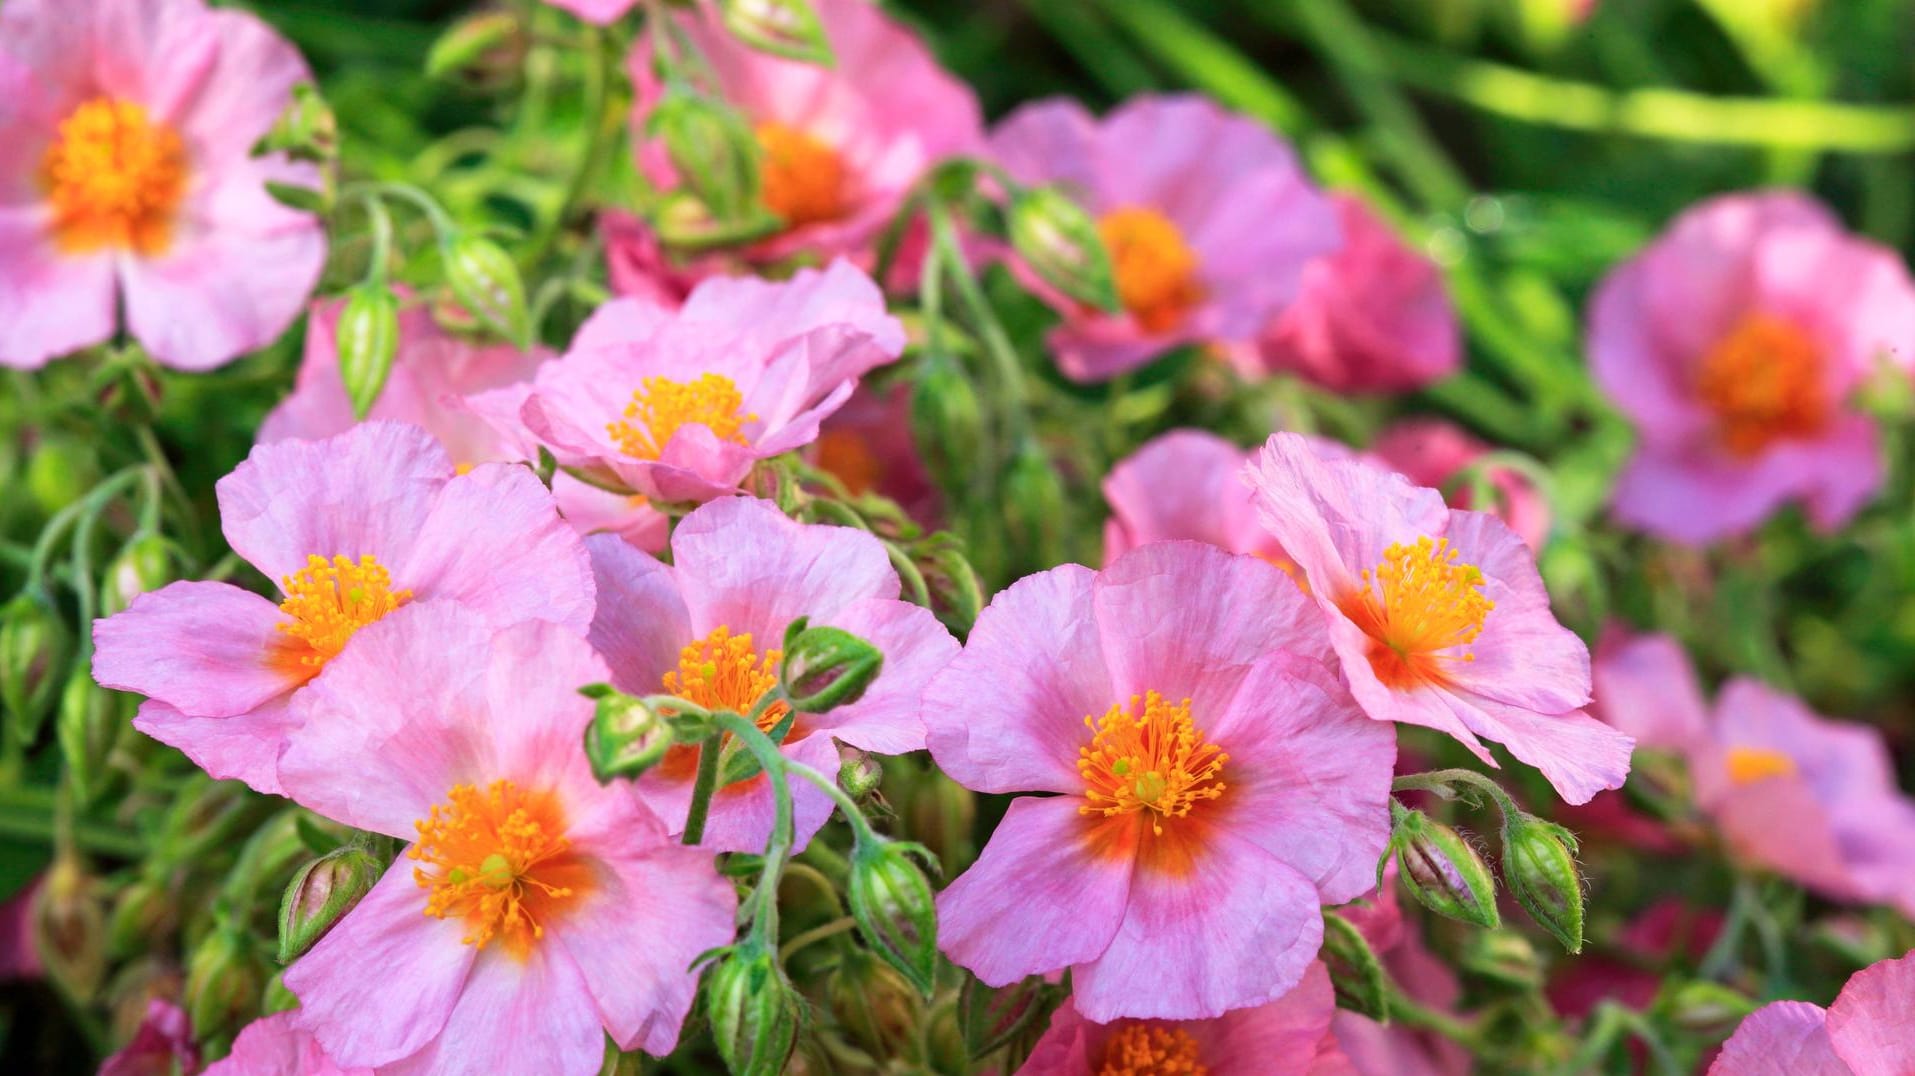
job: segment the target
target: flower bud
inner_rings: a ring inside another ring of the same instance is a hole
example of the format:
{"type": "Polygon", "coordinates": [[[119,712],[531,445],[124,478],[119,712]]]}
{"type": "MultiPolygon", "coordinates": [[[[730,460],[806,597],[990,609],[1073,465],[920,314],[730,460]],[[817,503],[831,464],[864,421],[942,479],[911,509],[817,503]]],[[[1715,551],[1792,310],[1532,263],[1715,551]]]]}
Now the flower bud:
{"type": "Polygon", "coordinates": [[[98,483],[102,476],[96,447],[83,438],[64,434],[54,434],[42,438],[34,448],[27,462],[23,486],[31,502],[47,515],[55,513],[77,500],[98,483]]]}
{"type": "Polygon", "coordinates": [[[13,725],[11,732],[22,742],[30,742],[55,703],[65,679],[72,638],[64,622],[50,606],[35,595],[22,592],[0,609],[0,704],[13,725]]]}
{"type": "Polygon", "coordinates": [[[1694,980],[1682,984],[1667,992],[1658,1005],[1666,1014],[1671,1023],[1689,1033],[1716,1038],[1727,1034],[1758,1006],[1754,1000],[1728,986],[1708,980],[1694,980]]]}
{"type": "Polygon", "coordinates": [[[234,1029],[254,1013],[260,1000],[266,977],[262,962],[251,937],[231,925],[222,924],[211,931],[188,959],[184,1006],[197,1035],[208,1037],[234,1029]]]}
{"type": "Polygon", "coordinates": [[[50,865],[31,909],[34,945],[50,977],[75,998],[88,999],[99,986],[105,970],[105,941],[104,918],[96,881],[88,875],[82,863],[73,855],[60,855],[50,865]]]}
{"type": "Polygon", "coordinates": [[[719,1053],[734,1076],[779,1076],[795,1050],[803,1003],[768,944],[753,936],[723,956],[707,977],[705,988],[707,1014],[719,1053]]]}
{"type": "Polygon", "coordinates": [[[1392,837],[1403,883],[1419,903],[1440,915],[1492,929],[1500,924],[1493,877],[1488,866],[1470,844],[1453,829],[1419,812],[1398,807],[1396,829],[1392,837]]]}
{"type": "Polygon", "coordinates": [[[1473,935],[1464,942],[1461,963],[1465,970],[1497,985],[1518,991],[1538,990],[1543,986],[1544,970],[1539,955],[1527,937],[1512,930],[1500,929],[1473,935]]]}
{"type": "Polygon", "coordinates": [[[596,701],[594,716],[585,733],[585,751],[596,779],[604,785],[617,778],[635,778],[663,759],[675,741],[672,730],[666,721],[640,699],[623,694],[604,684],[596,684],[580,690],[596,701]]]}
{"type": "Polygon", "coordinates": [[[967,636],[984,604],[983,590],[976,570],[965,553],[960,541],[948,532],[941,531],[918,543],[913,554],[930,593],[932,610],[944,624],[960,637],[967,636]]]}
{"type": "Polygon", "coordinates": [[[521,349],[530,347],[532,328],[523,283],[514,260],[496,243],[478,234],[465,233],[453,237],[446,242],[443,252],[447,282],[458,301],[492,330],[521,349]]]}
{"type": "Polygon", "coordinates": [[[1043,281],[1075,301],[1110,312],[1121,310],[1110,257],[1091,216],[1082,205],[1056,187],[1044,186],[1021,190],[1013,196],[1007,213],[1008,235],[1017,254],[1043,281]]]}
{"type": "Polygon", "coordinates": [[[177,578],[171,544],[160,534],[147,534],[132,538],[108,567],[102,580],[100,595],[102,616],[109,616],[124,610],[140,595],[159,589],[177,578]]]}
{"type": "Polygon", "coordinates": [[[720,0],[719,6],[725,26],[736,37],[751,48],[775,55],[828,68],[835,65],[835,58],[819,18],[807,0],[720,0]]]}
{"type": "Polygon", "coordinates": [[[669,158],[684,186],[718,222],[745,218],[758,203],[761,182],[757,141],[741,115],[726,103],[677,86],[667,90],[648,119],[648,132],[663,142],[669,158]]]}
{"type": "Polygon", "coordinates": [[[995,990],[973,976],[967,975],[959,994],[958,1018],[971,1058],[985,1057],[1032,1029],[1040,1028],[1065,995],[1061,987],[1048,983],[1042,975],[1034,975],[995,990]]]}
{"type": "Polygon", "coordinates": [[[888,1059],[902,1058],[913,1049],[922,1005],[913,988],[894,969],[850,947],[824,986],[826,1002],[835,1020],[851,1041],[875,1058],[888,1059]]]}
{"type": "Polygon", "coordinates": [[[168,871],[150,860],[147,870],[119,893],[113,904],[107,927],[107,951],[110,956],[121,958],[132,956],[155,946],[156,942],[169,936],[174,925],[177,896],[165,875],[168,871]]]}
{"type": "Polygon", "coordinates": [[[101,791],[107,758],[127,721],[122,709],[124,697],[97,686],[86,666],[74,666],[63,686],[55,722],[55,734],[67,766],[67,776],[79,805],[91,803],[101,791]]]}
{"type": "Polygon", "coordinates": [[[1007,535],[1019,561],[1027,563],[1055,564],[1068,558],[1063,553],[1071,514],[1062,480],[1045,452],[1035,441],[1027,441],[1018,451],[1010,464],[1004,485],[1004,511],[1007,535]]]}
{"type": "Polygon", "coordinates": [[[828,626],[809,626],[802,617],[788,626],[780,672],[781,688],[795,713],[819,714],[859,700],[882,670],[883,654],[869,643],[848,632],[828,626]]]}
{"type": "Polygon", "coordinates": [[[936,914],[931,886],[920,868],[909,858],[912,852],[930,856],[921,846],[889,841],[861,842],[854,850],[848,878],[848,902],[863,940],[928,998],[937,969],[936,914]]]}
{"type": "Polygon", "coordinates": [[[338,144],[337,123],[333,111],[315,86],[307,81],[292,86],[292,100],[269,131],[253,148],[254,155],[282,152],[295,159],[316,162],[330,161],[336,156],[338,144]]]}
{"type": "Polygon", "coordinates": [[[911,427],[915,432],[918,451],[927,469],[944,490],[963,490],[973,481],[982,452],[983,436],[982,412],[974,385],[955,359],[942,351],[929,351],[920,362],[911,389],[910,405],[911,427]]]}
{"type": "Polygon", "coordinates": [[[883,780],[883,770],[877,760],[865,752],[856,751],[850,753],[841,763],[837,777],[837,783],[853,800],[861,801],[878,790],[883,780]]]}
{"type": "Polygon", "coordinates": [[[1337,1006],[1386,1023],[1389,1017],[1384,973],[1376,953],[1357,927],[1338,914],[1326,911],[1323,916],[1324,924],[1323,941],[1320,956],[1329,971],[1337,1006]]]}
{"type": "Polygon", "coordinates": [[[364,420],[386,384],[396,357],[399,339],[399,299],[383,281],[366,281],[354,287],[348,295],[335,327],[335,344],[340,375],[357,419],[364,420]]]}
{"type": "Polygon", "coordinates": [[[491,9],[475,12],[457,20],[434,41],[427,54],[424,69],[428,77],[440,78],[455,74],[472,75],[482,80],[494,65],[493,58],[503,56],[515,59],[523,52],[522,29],[518,15],[506,10],[491,9]]]}
{"type": "Polygon", "coordinates": [[[1581,951],[1584,921],[1581,881],[1573,856],[1576,840],[1567,829],[1521,812],[1506,819],[1503,835],[1503,873],[1512,893],[1537,923],[1559,941],[1570,953],[1581,951]]]}
{"type": "Polygon", "coordinates": [[[285,965],[307,952],[372,889],[384,873],[385,864],[367,850],[351,844],[308,863],[294,875],[283,896],[279,911],[277,960],[285,965]]]}

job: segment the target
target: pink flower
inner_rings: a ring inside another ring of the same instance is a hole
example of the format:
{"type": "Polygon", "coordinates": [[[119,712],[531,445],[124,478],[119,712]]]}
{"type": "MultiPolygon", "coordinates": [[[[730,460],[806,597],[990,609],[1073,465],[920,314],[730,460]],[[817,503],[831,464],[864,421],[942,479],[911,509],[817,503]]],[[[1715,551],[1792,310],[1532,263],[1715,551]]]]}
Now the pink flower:
{"type": "Polygon", "coordinates": [[[1023,106],[1001,122],[992,134],[990,153],[1021,183],[1063,183],[1081,195],[1111,253],[1123,312],[1115,315],[1084,308],[1026,273],[1027,282],[1065,317],[1048,340],[1065,375],[1080,381],[1101,381],[1140,365],[1164,351],[1191,343],[1243,343],[1296,297],[1309,259],[1334,251],[1339,231],[1327,200],[1306,180],[1291,149],[1260,123],[1226,112],[1196,94],[1136,97],[1099,122],[1074,101],[1050,100],[1023,106]]]}
{"type": "Polygon", "coordinates": [[[699,285],[678,311],[632,299],[614,300],[592,317],[564,357],[541,367],[531,384],[474,395],[469,406],[512,428],[519,419],[564,465],[662,502],[700,502],[734,493],[758,461],[801,447],[817,438],[821,421],[845,403],[866,371],[894,360],[904,348],[903,328],[885,312],[882,295],[868,277],[842,261],[824,270],[802,270],[787,281],[716,278],[699,285]]]}
{"type": "Polygon", "coordinates": [[[1620,521],[1668,540],[1699,545],[1752,529],[1787,501],[1801,501],[1816,526],[1831,531],[1847,521],[1879,488],[1884,467],[1875,424],[1849,402],[1859,385],[1885,360],[1905,369],[1915,362],[1915,286],[1896,253],[1846,233],[1831,214],[1804,196],[1780,192],[1723,196],[1693,207],[1647,250],[1611,274],[1593,300],[1588,346],[1593,373],[1604,391],[1638,427],[1641,445],[1615,487],[1613,510],[1620,521]]]}
{"type": "Polygon", "coordinates": [[[299,1026],[294,1013],[284,1012],[256,1020],[240,1032],[227,1056],[204,1070],[203,1076],[372,1076],[374,1070],[364,1067],[344,1068],[333,1063],[312,1033],[299,1026]]]}
{"type": "Polygon", "coordinates": [[[1088,1021],[1069,1000],[1051,1015],[1049,1026],[1016,1076],[1099,1076],[1106,1073],[1191,1072],[1219,1076],[1335,1076],[1350,1071],[1329,1030],[1337,1009],[1328,974],[1321,963],[1311,962],[1298,985],[1278,999],[1259,1006],[1234,1010],[1216,1018],[1190,1021],[1125,1020],[1101,1024],[1088,1021]]]}
{"type": "Polygon", "coordinates": [[[639,0],[547,0],[554,6],[570,12],[584,21],[600,25],[606,25],[615,22],[636,6],[639,0]]]}
{"type": "Polygon", "coordinates": [[[459,476],[443,449],[418,427],[377,421],[329,439],[261,445],[217,486],[225,536],[237,554],[283,588],[280,602],[222,582],[178,582],[138,597],[126,611],[95,623],[94,677],[103,686],[149,696],[133,723],[146,734],[180,749],[214,777],[240,779],[261,792],[279,792],[275,764],[286,735],[298,723],[293,702],[304,686],[350,646],[359,630],[409,603],[442,598],[463,604],[496,625],[546,618],[583,633],[590,621],[594,602],[588,559],[578,537],[558,516],[551,496],[527,468],[487,463],[459,476]]]}
{"type": "MultiPolygon", "coordinates": [[[[974,153],[982,142],[982,114],[970,88],[941,69],[919,39],[866,0],[811,0],[836,58],[831,68],[776,57],[746,45],[724,28],[712,4],[676,16],[688,40],[709,63],[714,93],[742,112],[760,144],[763,201],[788,227],[748,251],[749,261],[767,263],[802,253],[830,258],[844,256],[870,269],[875,241],[914,185],[940,160],[974,153]]],[[[666,90],[654,73],[651,49],[643,43],[631,55],[629,68],[636,91],[632,120],[640,170],[660,189],[674,188],[678,181],[662,143],[652,138],[646,125],[666,90]]]]}
{"type": "Polygon", "coordinates": [[[327,243],[318,218],[283,206],[266,192],[267,181],[315,188],[317,168],[250,152],[291,101],[291,87],[311,78],[297,52],[249,13],[207,9],[200,0],[9,0],[0,16],[0,143],[8,146],[0,170],[0,365],[30,368],[113,337],[121,307],[127,330],[162,364],[186,370],[208,370],[271,341],[292,321],[322,271],[327,243]]]}
{"type": "Polygon", "coordinates": [[[1531,551],[1500,519],[1484,513],[1448,509],[1439,494],[1365,461],[1326,459],[1301,437],[1276,433],[1245,476],[1256,491],[1264,523],[1302,570],[1310,591],[1328,619],[1330,637],[1353,695],[1372,718],[1433,727],[1456,738],[1486,763],[1496,764],[1478,737],[1499,741],[1517,758],[1541,770],[1566,800],[1582,804],[1601,789],[1620,786],[1627,773],[1632,741],[1579,709],[1589,701],[1589,656],[1582,641],[1555,621],[1531,551]]]}
{"type": "Polygon", "coordinates": [[[1361,199],[1345,194],[1331,195],[1344,238],[1341,247],[1312,259],[1303,270],[1301,288],[1294,303],[1265,325],[1252,346],[1231,349],[1232,361],[1247,378],[1285,370],[1338,392],[1381,392],[1413,390],[1453,374],[1461,365],[1461,337],[1455,313],[1436,264],[1402,241],[1361,199]]]}
{"type": "Polygon", "coordinates": [[[472,610],[451,602],[422,600],[373,624],[300,695],[301,726],[292,736],[280,768],[286,793],[300,804],[349,826],[414,842],[360,903],[283,975],[301,1004],[291,1022],[314,1035],[335,1064],[430,1073],[467,1072],[478,1066],[501,1072],[597,1073],[607,1033],[623,1049],[668,1054],[696,992],[693,957],[732,938],[735,897],[707,853],[675,843],[627,784],[598,785],[579,745],[594,708],[576,689],[609,677],[603,661],[565,625],[529,621],[499,631],[472,610]]]}
{"type": "Polygon", "coordinates": [[[1105,562],[1109,564],[1128,551],[1153,542],[1182,539],[1203,542],[1231,552],[1257,556],[1290,570],[1291,564],[1277,541],[1257,522],[1254,498],[1237,476],[1254,454],[1212,433],[1196,429],[1178,429],[1154,438],[1111,469],[1102,486],[1112,514],[1104,529],[1105,562]]]}
{"type": "MultiPolygon", "coordinates": [[[[1492,448],[1452,423],[1437,418],[1404,419],[1383,431],[1371,447],[1371,454],[1418,485],[1441,489],[1492,448]]],[[[1496,495],[1494,504],[1482,507],[1501,518],[1534,551],[1540,551],[1550,532],[1549,504],[1526,476],[1509,467],[1490,467],[1485,476],[1496,495]]],[[[1446,502],[1458,509],[1474,508],[1472,490],[1467,483],[1446,491],[1446,502]]]]}
{"type": "Polygon", "coordinates": [[[201,1055],[194,1043],[189,1019],[183,1010],[169,1001],[154,999],[148,1002],[145,1015],[131,1040],[102,1063],[98,1076],[163,1076],[176,1072],[191,1073],[197,1069],[201,1055]]]}
{"type": "Polygon", "coordinates": [[[44,975],[45,970],[34,935],[33,910],[44,883],[45,876],[43,872],[30,879],[24,887],[0,904],[0,982],[37,979],[44,975]]]}
{"type": "Polygon", "coordinates": [[[1799,1001],[1781,1001],[1767,1005],[1748,1016],[1723,1048],[1709,1076],[1904,1076],[1915,1069],[1915,1036],[1910,1033],[1910,1000],[1915,997],[1915,952],[1898,959],[1879,962],[1853,975],[1829,1009],[1799,1001]]]}
{"type": "Polygon", "coordinates": [[[1389,728],[1366,720],[1326,666],[1332,654],[1300,591],[1269,565],[1193,542],[1164,542],[1128,552],[1099,573],[1071,564],[1026,578],[997,595],[979,619],[963,652],[930,684],[925,701],[929,748],[940,767],[961,785],[986,793],[1049,792],[1015,799],[979,858],[938,897],[941,947],[991,986],[1071,968],[1077,1010],[1093,1022],[1133,1018],[1195,1020],[1276,1000],[1299,984],[1321,945],[1321,904],[1345,901],[1370,888],[1385,839],[1394,736],[1389,728]]]}
{"type": "MultiPolygon", "coordinates": [[[[862,750],[895,755],[924,748],[923,695],[927,681],[958,649],[929,610],[897,600],[901,584],[880,542],[865,532],[834,526],[798,524],[764,501],[726,497],[686,515],[672,535],[670,566],[602,537],[588,540],[602,600],[589,637],[612,667],[614,685],[633,694],[673,693],[705,706],[746,714],[777,681],[784,629],[799,616],[847,631],[876,645],[884,654],[882,673],[858,701],[819,715],[799,715],[782,744],[786,756],[830,775],[837,773],[839,741],[862,750]]],[[[762,851],[772,831],[773,795],[763,774],[722,788],[712,799],[702,845],[720,851],[762,851]]],[[[638,792],[676,834],[684,831],[698,755],[692,748],[677,748],[638,781],[638,792]]],[[[833,812],[830,800],[806,781],[791,781],[796,837],[802,846],[833,812]]],[[[769,731],[788,714],[781,703],[762,713],[758,723],[769,731]]]]}

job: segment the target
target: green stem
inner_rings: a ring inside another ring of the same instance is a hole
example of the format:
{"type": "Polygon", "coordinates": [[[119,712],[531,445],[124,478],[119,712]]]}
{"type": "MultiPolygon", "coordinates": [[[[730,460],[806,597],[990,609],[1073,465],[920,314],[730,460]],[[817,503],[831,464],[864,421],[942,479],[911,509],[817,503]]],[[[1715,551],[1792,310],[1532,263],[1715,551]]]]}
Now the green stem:
{"type": "Polygon", "coordinates": [[[779,879],[794,842],[791,797],[785,760],[775,744],[748,719],[732,712],[721,711],[713,716],[720,730],[733,734],[758,761],[769,779],[774,797],[774,823],[763,859],[760,880],[740,912],[741,916],[748,916],[757,936],[774,940],[778,934],[776,893],[779,879]]]}
{"type": "Polygon", "coordinates": [[[697,771],[682,841],[686,845],[695,846],[701,842],[712,798],[714,794],[721,753],[721,734],[713,733],[700,744],[697,771]]]}
{"type": "Polygon", "coordinates": [[[936,256],[943,260],[958,294],[982,339],[985,353],[991,361],[1011,419],[1011,442],[1022,443],[1029,426],[1028,393],[1016,350],[966,261],[947,207],[933,199],[928,210],[936,256]]]}
{"type": "Polygon", "coordinates": [[[541,223],[520,261],[521,268],[528,272],[542,260],[562,232],[573,211],[589,188],[617,134],[618,116],[611,106],[612,96],[610,92],[612,57],[603,28],[589,27],[586,45],[590,57],[584,90],[584,113],[590,125],[585,148],[568,179],[559,204],[552,215],[541,223]]]}
{"type": "Polygon", "coordinates": [[[780,963],[788,961],[793,954],[813,943],[852,930],[857,924],[855,917],[843,916],[825,924],[800,933],[784,944],[779,951],[779,959],[780,963]]]}
{"type": "Polygon", "coordinates": [[[1475,1027],[1448,1015],[1424,1006],[1410,998],[1393,984],[1386,984],[1388,1009],[1391,1017],[1410,1027],[1432,1031],[1472,1049],[1477,1045],[1477,1032],[1475,1027]]]}
{"type": "Polygon", "coordinates": [[[1453,785],[1467,785],[1488,795],[1505,819],[1513,819],[1523,814],[1511,796],[1492,780],[1471,770],[1456,768],[1397,777],[1392,784],[1392,791],[1428,791],[1447,799],[1453,799],[1459,794],[1453,785]]]}
{"type": "Polygon", "coordinates": [[[142,858],[147,850],[146,843],[136,835],[118,828],[78,819],[60,820],[54,794],[34,789],[0,789],[0,836],[51,844],[59,837],[70,837],[74,844],[90,852],[115,858],[132,860],[142,858]]]}

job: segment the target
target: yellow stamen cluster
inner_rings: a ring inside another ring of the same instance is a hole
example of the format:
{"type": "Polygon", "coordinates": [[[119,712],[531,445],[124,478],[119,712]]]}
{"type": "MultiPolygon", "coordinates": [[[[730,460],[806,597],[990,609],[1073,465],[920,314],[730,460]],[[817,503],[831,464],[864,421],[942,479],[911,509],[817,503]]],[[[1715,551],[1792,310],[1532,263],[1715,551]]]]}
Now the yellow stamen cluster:
{"type": "Polygon", "coordinates": [[[1110,255],[1118,294],[1123,305],[1147,332],[1160,333],[1175,329],[1192,307],[1202,300],[1202,289],[1197,280],[1198,260],[1175,223],[1158,211],[1143,207],[1124,207],[1104,215],[1098,222],[1098,231],[1110,255]]]}
{"type": "Polygon", "coordinates": [[[766,207],[783,219],[789,228],[837,219],[846,213],[846,172],[837,151],[810,134],[779,123],[759,124],[755,132],[760,147],[761,195],[766,207]]]}
{"type": "Polygon", "coordinates": [[[1189,698],[1173,705],[1154,691],[1112,706],[1100,719],[1087,716],[1084,723],[1093,731],[1089,745],[1081,749],[1077,768],[1085,782],[1088,803],[1080,807],[1080,814],[1098,814],[1107,817],[1149,810],[1153,833],[1163,833],[1163,819],[1187,817],[1195,803],[1218,798],[1226,788],[1219,775],[1229,756],[1208,741],[1192,722],[1189,698]]]}
{"type": "Polygon", "coordinates": [[[734,381],[722,375],[708,372],[687,383],[657,376],[644,378],[623,413],[624,418],[607,424],[608,432],[621,451],[634,458],[656,460],[662,456],[665,446],[682,426],[696,424],[707,426],[718,439],[741,444],[749,443],[740,431],[744,423],[756,421],[756,414],[741,414],[743,398],[734,381]]]}
{"type": "Polygon", "coordinates": [[[298,653],[297,663],[315,672],[339,652],[359,629],[380,619],[412,598],[411,590],[394,591],[389,573],[372,555],[361,556],[357,562],[343,556],[327,558],[311,554],[304,569],[281,580],[286,597],[279,608],[290,619],[277,625],[277,629],[304,644],[304,652],[298,653]]]}
{"type": "Polygon", "coordinates": [[[57,137],[41,161],[41,177],[51,211],[53,235],[59,248],[72,254],[108,249],[130,250],[146,256],[162,253],[170,243],[175,215],[187,189],[188,165],[184,143],[176,131],[150,119],[141,104],[101,96],[82,103],[59,124],[57,137]]]}
{"type": "MultiPolygon", "coordinates": [[[[773,649],[760,655],[753,649],[753,636],[749,633],[732,636],[727,626],[719,626],[709,635],[682,648],[677,670],[663,674],[663,690],[710,710],[728,709],[740,714],[749,714],[758,701],[777,686],[782,651],[773,649]]],[[[770,704],[757,720],[760,727],[768,729],[776,725],[790,710],[783,701],[770,704]]]]}
{"type": "Polygon", "coordinates": [[[1101,1066],[1096,1071],[1096,1076],[1208,1076],[1209,1068],[1201,1062],[1199,1044],[1188,1032],[1178,1027],[1142,1022],[1130,1022],[1115,1029],[1105,1044],[1101,1066]]]}
{"type": "Polygon", "coordinates": [[[1797,772],[1796,764],[1791,757],[1777,750],[1764,748],[1734,747],[1728,751],[1726,765],[1730,779],[1736,785],[1747,785],[1774,778],[1791,776],[1797,772]]]}
{"type": "Polygon", "coordinates": [[[1363,572],[1364,588],[1342,604],[1343,611],[1368,634],[1373,642],[1370,654],[1373,670],[1386,685],[1399,688],[1444,679],[1444,662],[1474,660],[1474,654],[1453,652],[1477,639],[1494,604],[1483,592],[1484,578],[1478,567],[1461,561],[1446,539],[1423,537],[1413,544],[1395,543],[1385,550],[1384,560],[1373,570],[1363,572]]]}
{"type": "Polygon", "coordinates": [[[471,785],[458,785],[449,790],[446,804],[432,806],[429,818],[415,822],[419,838],[406,855],[425,865],[414,869],[415,883],[428,891],[425,914],[434,918],[461,918],[469,929],[462,942],[482,948],[497,938],[513,954],[523,956],[544,933],[543,919],[576,895],[577,867],[570,860],[563,819],[554,797],[526,792],[512,781],[500,780],[481,790],[471,785]]]}
{"type": "Polygon", "coordinates": [[[1719,438],[1731,454],[1745,458],[1757,455],[1778,441],[1816,435],[1827,425],[1834,407],[1825,383],[1821,348],[1808,334],[1784,319],[1757,314],[1745,317],[1705,355],[1696,378],[1697,397],[1716,415],[1719,438]]]}

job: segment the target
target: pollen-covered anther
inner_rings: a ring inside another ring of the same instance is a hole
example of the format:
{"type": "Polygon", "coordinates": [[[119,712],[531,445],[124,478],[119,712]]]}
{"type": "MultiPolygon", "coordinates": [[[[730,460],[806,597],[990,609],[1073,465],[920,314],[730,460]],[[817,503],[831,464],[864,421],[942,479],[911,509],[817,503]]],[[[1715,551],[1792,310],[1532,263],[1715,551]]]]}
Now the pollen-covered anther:
{"type": "Polygon", "coordinates": [[[779,123],[764,123],[754,130],[761,152],[761,195],[766,207],[783,219],[788,227],[831,221],[846,215],[846,174],[842,160],[834,148],[806,132],[779,123]]]}
{"type": "Polygon", "coordinates": [[[1371,638],[1370,657],[1374,673],[1388,686],[1399,688],[1444,680],[1447,663],[1474,661],[1474,654],[1463,649],[1477,638],[1495,604],[1483,592],[1485,579],[1478,567],[1461,561],[1446,539],[1419,538],[1414,544],[1389,545],[1379,566],[1363,573],[1364,587],[1340,603],[1342,610],[1371,638]]]}
{"type": "Polygon", "coordinates": [[[1783,752],[1767,748],[1733,747],[1727,752],[1726,767],[1730,780],[1736,785],[1748,785],[1775,778],[1790,776],[1798,772],[1796,764],[1792,758],[1783,752]]]}
{"type": "Polygon", "coordinates": [[[143,255],[161,254],[171,243],[174,219],[188,187],[188,158],[181,135],[165,124],[151,119],[141,104],[109,97],[97,97],[82,103],[59,122],[57,136],[41,160],[41,182],[46,194],[56,245],[71,254],[108,249],[130,250],[143,255]]]}
{"type": "Polygon", "coordinates": [[[1160,333],[1175,329],[1204,296],[1197,276],[1199,261],[1175,223],[1155,209],[1134,206],[1117,209],[1100,218],[1097,229],[1110,255],[1117,293],[1123,306],[1147,332],[1160,333]]]}
{"type": "MultiPolygon", "coordinates": [[[[663,674],[664,691],[710,710],[726,710],[749,715],[763,696],[778,687],[782,651],[774,649],[760,655],[754,648],[751,633],[732,635],[728,627],[721,625],[705,637],[682,648],[677,669],[663,674]]],[[[790,710],[783,701],[770,703],[756,721],[762,729],[770,729],[779,723],[790,710]]]]}
{"type": "Polygon", "coordinates": [[[1086,803],[1079,812],[1108,817],[1148,810],[1153,832],[1162,834],[1164,818],[1185,818],[1197,803],[1218,798],[1226,788],[1219,775],[1230,757],[1208,741],[1192,722],[1189,699],[1173,704],[1154,691],[1112,706],[1101,718],[1084,718],[1093,735],[1088,746],[1080,749],[1079,771],[1086,784],[1086,803]]]}
{"type": "Polygon", "coordinates": [[[326,557],[310,554],[305,568],[281,580],[286,597],[279,607],[289,619],[277,625],[278,630],[305,644],[297,659],[299,664],[315,671],[337,655],[360,628],[377,621],[412,598],[411,590],[394,590],[389,572],[370,554],[355,561],[343,556],[326,557]]]}
{"type": "Polygon", "coordinates": [[[1704,405],[1714,413],[1721,443],[1733,455],[1745,458],[1757,455],[1777,442],[1813,436],[1825,429],[1832,415],[1833,401],[1825,384],[1822,353],[1816,341],[1788,320],[1754,313],[1741,319],[1704,357],[1696,377],[1696,393],[1704,405]]]}
{"type": "Polygon", "coordinates": [[[577,895],[585,875],[569,853],[563,816],[553,795],[526,791],[513,781],[499,779],[482,790],[472,785],[457,785],[448,792],[446,804],[432,806],[429,817],[415,823],[419,837],[406,855],[423,865],[414,869],[415,882],[427,891],[426,916],[461,919],[468,928],[463,943],[483,948],[496,938],[514,955],[524,956],[543,935],[546,921],[577,895]]]}
{"type": "Polygon", "coordinates": [[[741,432],[744,424],[757,421],[756,414],[742,414],[743,397],[734,381],[723,375],[708,372],[691,381],[681,382],[660,376],[644,378],[623,413],[623,418],[607,424],[608,434],[623,453],[636,459],[658,460],[669,441],[680,428],[691,423],[706,426],[718,440],[742,444],[750,443],[741,432]]]}
{"type": "Polygon", "coordinates": [[[1199,1044],[1191,1034],[1182,1028],[1158,1023],[1130,1022],[1117,1027],[1107,1040],[1096,1076],[1208,1076],[1209,1068],[1202,1062],[1199,1044]]]}

